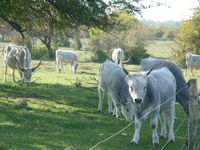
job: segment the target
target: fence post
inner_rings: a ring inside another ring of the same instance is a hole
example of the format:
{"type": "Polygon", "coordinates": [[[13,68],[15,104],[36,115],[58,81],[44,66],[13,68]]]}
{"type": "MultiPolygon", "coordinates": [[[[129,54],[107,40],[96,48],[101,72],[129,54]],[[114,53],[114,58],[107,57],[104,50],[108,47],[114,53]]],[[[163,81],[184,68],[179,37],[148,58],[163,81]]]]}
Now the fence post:
{"type": "Polygon", "coordinates": [[[195,144],[196,132],[198,120],[200,113],[199,101],[198,94],[197,83],[197,79],[190,79],[189,82],[189,112],[188,129],[188,150],[195,150],[195,144]]]}

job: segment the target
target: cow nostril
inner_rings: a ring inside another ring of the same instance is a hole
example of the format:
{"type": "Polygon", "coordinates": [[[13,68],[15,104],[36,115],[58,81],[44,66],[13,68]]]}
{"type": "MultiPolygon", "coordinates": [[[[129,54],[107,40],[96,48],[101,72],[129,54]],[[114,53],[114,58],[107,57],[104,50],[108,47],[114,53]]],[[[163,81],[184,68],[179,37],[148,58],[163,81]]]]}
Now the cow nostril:
{"type": "Polygon", "coordinates": [[[137,98],[136,97],[135,102],[139,104],[140,102],[141,104],[142,99],[141,98],[137,98]]]}

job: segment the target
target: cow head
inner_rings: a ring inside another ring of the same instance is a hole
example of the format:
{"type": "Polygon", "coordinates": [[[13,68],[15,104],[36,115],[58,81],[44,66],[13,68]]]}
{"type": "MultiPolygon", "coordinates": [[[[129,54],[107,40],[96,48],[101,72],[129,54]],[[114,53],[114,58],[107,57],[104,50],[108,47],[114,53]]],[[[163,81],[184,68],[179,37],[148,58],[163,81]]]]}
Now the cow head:
{"type": "Polygon", "coordinates": [[[19,70],[22,81],[27,83],[31,83],[31,79],[32,73],[36,71],[37,67],[38,69],[39,67],[40,66],[42,61],[40,61],[38,65],[36,67],[30,68],[24,68],[20,67],[19,63],[18,62],[17,60],[16,63],[18,70],[19,70]]]}
{"type": "Polygon", "coordinates": [[[124,99],[121,103],[121,111],[124,116],[125,116],[126,120],[131,121],[129,120],[133,120],[133,114],[134,116],[133,111],[133,104],[131,99],[129,95],[129,98],[128,99],[124,98],[124,99]]]}
{"type": "Polygon", "coordinates": [[[147,86],[148,75],[151,71],[153,69],[150,69],[150,70],[144,73],[144,71],[142,74],[136,75],[130,75],[130,74],[126,76],[126,80],[129,86],[129,92],[131,96],[132,100],[134,103],[135,104],[139,105],[139,104],[143,103],[146,92],[147,86]]]}
{"type": "Polygon", "coordinates": [[[74,61],[72,65],[72,71],[75,73],[77,70],[78,66],[78,62],[76,61],[74,61]]]}

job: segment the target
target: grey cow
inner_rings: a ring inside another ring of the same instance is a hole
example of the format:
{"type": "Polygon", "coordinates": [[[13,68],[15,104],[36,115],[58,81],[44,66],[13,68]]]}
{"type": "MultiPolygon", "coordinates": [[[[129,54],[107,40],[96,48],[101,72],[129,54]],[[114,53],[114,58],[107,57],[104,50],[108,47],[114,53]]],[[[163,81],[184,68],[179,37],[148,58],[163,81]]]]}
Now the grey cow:
{"type": "Polygon", "coordinates": [[[98,84],[99,100],[98,111],[102,111],[102,105],[103,101],[104,93],[106,90],[108,92],[109,112],[110,113],[112,113],[112,102],[114,103],[115,107],[114,115],[115,113],[118,118],[120,114],[120,107],[121,105],[122,113],[126,118],[128,120],[132,120],[133,118],[132,102],[131,99],[128,88],[128,85],[125,80],[126,75],[122,68],[118,65],[108,60],[107,60],[100,66],[99,73],[99,86],[98,84]]]}
{"type": "Polygon", "coordinates": [[[24,82],[30,83],[31,81],[31,76],[34,71],[40,66],[41,62],[40,60],[40,62],[36,67],[30,68],[31,60],[31,56],[30,52],[27,48],[20,46],[14,46],[8,45],[4,48],[3,52],[4,56],[4,82],[6,81],[7,69],[8,67],[12,69],[11,70],[12,80],[15,81],[15,77],[14,72],[15,69],[18,69],[21,79],[24,82]]]}
{"type": "Polygon", "coordinates": [[[135,126],[135,132],[133,137],[132,142],[138,144],[140,135],[140,130],[142,123],[142,122],[147,116],[150,112],[151,120],[151,125],[153,132],[152,138],[153,144],[159,144],[159,140],[157,132],[157,127],[159,114],[160,112],[161,128],[161,137],[166,137],[166,119],[167,117],[169,128],[169,140],[170,142],[174,142],[174,135],[173,128],[174,122],[175,104],[176,84],[176,80],[172,73],[170,72],[168,68],[165,67],[157,70],[154,70],[150,73],[151,70],[144,75],[140,74],[141,75],[127,75],[126,80],[129,85],[129,88],[133,102],[134,106],[135,126]]]}
{"type": "Polygon", "coordinates": [[[180,103],[184,109],[187,114],[189,113],[189,93],[186,81],[185,80],[181,69],[175,64],[171,62],[163,60],[159,59],[161,60],[152,61],[153,60],[151,58],[145,58],[141,60],[140,72],[141,71],[146,71],[150,69],[151,67],[154,70],[159,69],[163,67],[167,67],[172,73],[174,76],[176,80],[177,88],[176,101],[180,103]],[[151,59],[151,61],[149,61],[150,59],[151,59]]]}
{"type": "Polygon", "coordinates": [[[196,55],[191,53],[187,53],[186,56],[186,73],[188,69],[189,69],[192,75],[193,76],[194,76],[193,69],[196,67],[200,67],[200,55],[196,55]]]}

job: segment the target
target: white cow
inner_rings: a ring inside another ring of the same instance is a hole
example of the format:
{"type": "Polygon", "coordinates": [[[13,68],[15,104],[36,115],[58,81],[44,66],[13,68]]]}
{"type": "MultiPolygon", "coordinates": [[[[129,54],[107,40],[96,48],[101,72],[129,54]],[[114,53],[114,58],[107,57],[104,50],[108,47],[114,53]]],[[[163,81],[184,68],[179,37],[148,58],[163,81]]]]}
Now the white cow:
{"type": "Polygon", "coordinates": [[[57,68],[58,73],[61,70],[64,74],[64,62],[69,63],[70,63],[70,66],[71,72],[75,73],[77,69],[78,65],[78,59],[77,54],[71,51],[61,50],[63,49],[60,49],[56,50],[56,61],[55,61],[57,68]]]}
{"type": "Polygon", "coordinates": [[[117,64],[122,67],[124,67],[122,65],[125,58],[124,51],[123,49],[119,48],[115,48],[112,53],[112,60],[117,64]]]}
{"type": "Polygon", "coordinates": [[[109,113],[112,113],[112,102],[114,103],[115,107],[115,111],[113,111],[113,114],[117,116],[115,117],[119,117],[120,113],[120,107],[121,105],[122,113],[126,118],[128,120],[132,120],[133,118],[133,112],[132,107],[133,109],[132,103],[129,92],[128,87],[128,85],[125,80],[126,75],[122,68],[118,65],[112,62],[112,61],[107,60],[100,66],[99,73],[99,83],[98,87],[99,99],[98,111],[102,111],[102,106],[104,94],[105,91],[109,92],[108,93],[108,99],[109,109],[109,113]]]}
{"type": "Polygon", "coordinates": [[[27,48],[20,46],[15,46],[8,45],[4,48],[3,52],[4,54],[4,82],[6,81],[7,69],[9,66],[11,69],[12,80],[15,81],[15,77],[14,72],[15,69],[18,69],[21,79],[24,82],[30,83],[31,81],[31,77],[33,72],[40,66],[41,62],[40,60],[40,62],[36,67],[30,68],[31,60],[31,56],[30,52],[27,48]]]}
{"type": "Polygon", "coordinates": [[[191,53],[187,53],[186,56],[186,73],[188,69],[191,71],[192,76],[194,76],[193,69],[196,67],[200,67],[200,55],[196,55],[191,53]]]}
{"type": "Polygon", "coordinates": [[[133,101],[135,121],[135,132],[133,138],[131,142],[134,143],[138,144],[140,136],[140,127],[141,129],[142,122],[147,116],[150,112],[151,118],[151,127],[153,131],[152,138],[153,144],[159,144],[159,140],[157,132],[157,127],[159,114],[160,114],[161,126],[161,137],[165,138],[167,133],[166,128],[166,117],[168,122],[169,128],[169,133],[168,137],[170,142],[173,143],[174,141],[174,134],[173,130],[174,122],[175,104],[176,90],[176,80],[175,78],[168,68],[164,67],[163,68],[151,71],[151,70],[146,73],[148,74],[142,75],[127,75],[126,80],[129,85],[129,90],[133,101]]]}

